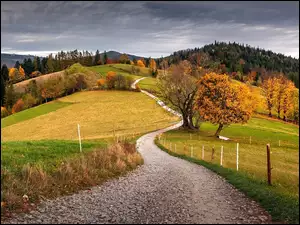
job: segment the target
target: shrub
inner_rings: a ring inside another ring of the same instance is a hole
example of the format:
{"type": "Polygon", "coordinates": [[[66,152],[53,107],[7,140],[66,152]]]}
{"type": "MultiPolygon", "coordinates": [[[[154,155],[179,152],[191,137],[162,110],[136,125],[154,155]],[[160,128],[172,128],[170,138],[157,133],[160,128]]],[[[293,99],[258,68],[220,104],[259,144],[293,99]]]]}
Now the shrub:
{"type": "Polygon", "coordinates": [[[106,82],[107,81],[103,78],[99,79],[97,81],[97,86],[101,88],[104,88],[104,86],[106,82]]]}
{"type": "Polygon", "coordinates": [[[1,107],[1,118],[3,118],[9,115],[9,113],[7,109],[5,107],[1,107]]]}
{"type": "Polygon", "coordinates": [[[36,98],[34,98],[31,94],[28,94],[24,95],[23,99],[24,105],[24,109],[30,108],[36,105],[37,103],[38,102],[36,98]]]}
{"type": "Polygon", "coordinates": [[[114,71],[110,71],[107,73],[106,80],[107,87],[108,89],[112,89],[115,87],[116,73],[114,71]]]}
{"type": "Polygon", "coordinates": [[[30,76],[31,78],[40,76],[41,75],[43,74],[39,71],[35,71],[31,73],[30,76]]]}
{"type": "Polygon", "coordinates": [[[22,99],[20,99],[13,105],[12,110],[12,112],[13,114],[21,111],[24,109],[24,103],[22,99]]]}
{"type": "Polygon", "coordinates": [[[115,76],[115,89],[120,90],[125,90],[126,88],[126,81],[125,77],[119,74],[115,76]]]}

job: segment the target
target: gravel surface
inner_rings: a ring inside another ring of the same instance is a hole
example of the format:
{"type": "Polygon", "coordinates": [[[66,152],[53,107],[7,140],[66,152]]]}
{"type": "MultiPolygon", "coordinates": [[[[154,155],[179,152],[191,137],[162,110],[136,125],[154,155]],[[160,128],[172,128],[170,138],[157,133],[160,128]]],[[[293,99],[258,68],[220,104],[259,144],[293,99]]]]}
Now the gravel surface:
{"type": "Polygon", "coordinates": [[[46,201],[39,205],[37,209],[28,214],[20,214],[5,222],[6,223],[124,223],[237,223],[269,223],[270,216],[259,206],[254,201],[250,200],[219,176],[207,169],[203,167],[169,155],[158,148],[154,143],[154,139],[156,135],[169,129],[169,128],[147,134],[141,137],[137,142],[138,149],[145,161],[144,165],[122,177],[111,180],[100,186],[96,186],[89,191],[82,191],[74,195],[61,197],[54,200],[46,201]]]}

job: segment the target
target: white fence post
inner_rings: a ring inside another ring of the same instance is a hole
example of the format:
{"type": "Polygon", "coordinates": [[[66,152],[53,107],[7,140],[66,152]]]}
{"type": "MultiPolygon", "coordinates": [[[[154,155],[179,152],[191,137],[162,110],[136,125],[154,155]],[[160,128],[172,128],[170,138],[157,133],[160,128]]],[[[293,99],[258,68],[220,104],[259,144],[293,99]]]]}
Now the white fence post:
{"type": "Polygon", "coordinates": [[[239,143],[237,143],[237,152],[236,165],[237,171],[238,171],[239,157],[238,153],[239,151],[239,143]]]}
{"type": "Polygon", "coordinates": [[[78,123],[78,134],[80,147],[80,152],[82,152],[81,140],[80,131],[80,126],[78,123]]]}
{"type": "Polygon", "coordinates": [[[204,160],[204,144],[202,147],[202,160],[204,160]]]}

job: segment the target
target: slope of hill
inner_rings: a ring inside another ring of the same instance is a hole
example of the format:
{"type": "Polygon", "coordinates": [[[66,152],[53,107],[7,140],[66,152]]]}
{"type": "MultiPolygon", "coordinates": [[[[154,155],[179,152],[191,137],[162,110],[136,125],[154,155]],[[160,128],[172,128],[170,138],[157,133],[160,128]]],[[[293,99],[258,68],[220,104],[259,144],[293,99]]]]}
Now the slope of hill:
{"type": "MultiPolygon", "coordinates": [[[[106,53],[108,57],[109,58],[113,60],[115,60],[119,59],[122,53],[115,51],[110,51],[106,52],[106,53]]],[[[139,56],[128,54],[127,55],[130,60],[133,60],[135,58],[137,60],[143,58],[147,58],[145,57],[139,56]]],[[[104,51],[103,53],[100,53],[100,56],[102,60],[104,56],[104,51]]]]}
{"type": "Polygon", "coordinates": [[[26,59],[30,58],[32,61],[34,58],[34,56],[32,55],[21,55],[15,54],[1,53],[1,68],[3,64],[6,64],[8,68],[9,67],[14,67],[14,66],[17,60],[18,61],[19,61],[21,64],[26,57],[26,59]]]}

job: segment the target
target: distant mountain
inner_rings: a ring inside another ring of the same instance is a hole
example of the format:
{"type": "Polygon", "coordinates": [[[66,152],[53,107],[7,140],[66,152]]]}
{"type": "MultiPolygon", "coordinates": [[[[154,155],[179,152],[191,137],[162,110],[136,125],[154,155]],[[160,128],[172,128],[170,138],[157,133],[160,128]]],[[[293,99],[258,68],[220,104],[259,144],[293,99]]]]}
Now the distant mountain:
{"type": "MultiPolygon", "coordinates": [[[[118,52],[114,51],[108,51],[107,53],[106,51],[108,58],[109,58],[113,60],[119,59],[119,58],[123,53],[118,52]]],[[[134,59],[134,58],[138,60],[139,59],[144,58],[148,58],[146,57],[139,56],[127,54],[127,55],[131,61],[132,60],[134,59]]],[[[102,58],[103,60],[104,53],[100,53],[101,60],[102,58]]]]}
{"type": "Polygon", "coordinates": [[[23,61],[26,57],[27,59],[29,58],[34,59],[34,56],[32,55],[23,55],[13,54],[1,53],[1,68],[3,64],[6,64],[8,68],[13,67],[14,67],[14,66],[17,60],[18,61],[21,63],[23,63],[23,61]]]}

